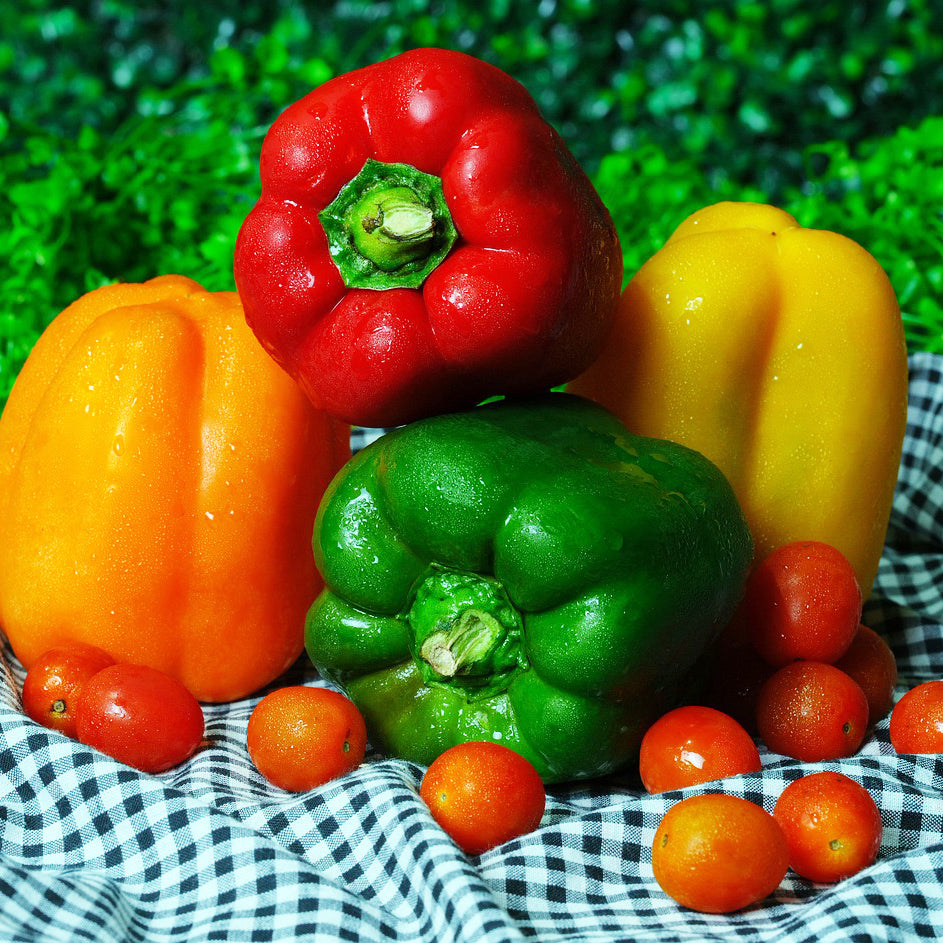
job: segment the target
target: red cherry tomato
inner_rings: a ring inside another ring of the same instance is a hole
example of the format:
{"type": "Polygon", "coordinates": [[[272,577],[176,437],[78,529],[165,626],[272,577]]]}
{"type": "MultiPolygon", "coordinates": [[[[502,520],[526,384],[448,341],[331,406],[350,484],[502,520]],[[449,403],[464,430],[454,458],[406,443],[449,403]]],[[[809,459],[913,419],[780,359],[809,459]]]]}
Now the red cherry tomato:
{"type": "Polygon", "coordinates": [[[334,690],[304,686],[290,686],[273,691],[264,697],[251,713],[247,730],[247,748],[253,764],[268,781],[279,788],[293,792],[308,791],[357,768],[363,762],[367,738],[364,719],[352,701],[334,690]]]}
{"type": "Polygon", "coordinates": [[[822,772],[804,776],[788,785],[776,803],[773,814],[783,831],[789,848],[789,866],[801,876],[815,882],[834,883],[855,874],[872,863],[877,855],[882,837],[882,822],[878,808],[869,793],[860,785],[845,775],[835,772],[822,772]]]}
{"type": "Polygon", "coordinates": [[[453,747],[441,754],[429,767],[421,783],[420,794],[435,820],[466,854],[476,855],[535,829],[539,825],[545,806],[545,791],[539,775],[529,762],[509,748],[490,742],[470,742],[453,747]]]}
{"type": "Polygon", "coordinates": [[[862,600],[854,570],[843,554],[829,544],[809,541],[789,544],[777,549],[755,566],[748,579],[743,603],[737,618],[743,623],[754,648],[770,665],[781,666],[797,659],[833,663],[847,651],[856,633],[861,614],[862,600]]]}
{"type": "Polygon", "coordinates": [[[785,838],[777,822],[759,806],[745,799],[723,794],[706,794],[685,799],[670,808],[656,830],[652,847],[652,867],[657,882],[666,893],[682,906],[704,913],[722,914],[740,910],[770,895],[780,883],[788,868],[788,852],[785,838]]]}
{"type": "Polygon", "coordinates": [[[757,724],[760,736],[770,750],[806,762],[824,761],[852,755],[860,746],[867,730],[868,716],[868,703],[863,691],[850,677],[834,666],[818,662],[796,662],[780,668],[763,686],[757,703],[757,724]]]}
{"type": "Polygon", "coordinates": [[[870,628],[860,625],[851,646],[842,658],[835,662],[835,666],[846,673],[863,689],[869,705],[869,725],[873,725],[886,716],[892,709],[897,676],[896,658],[884,639],[870,628]]]}
{"type": "Polygon", "coordinates": [[[99,648],[82,642],[75,642],[45,651],[30,667],[25,678],[22,693],[24,711],[28,716],[41,725],[57,731],[71,738],[76,739],[76,708],[78,699],[88,681],[101,670],[115,663],[115,659],[99,648]]]}
{"type": "Polygon", "coordinates": [[[898,754],[943,754],[943,681],[932,681],[918,685],[904,694],[891,713],[890,726],[891,743],[898,754]]]}
{"type": "Polygon", "coordinates": [[[178,680],[152,667],[132,664],[115,664],[100,671],[87,683],[77,705],[77,735],[81,742],[143,772],[160,773],[180,764],[195,752],[204,737],[204,718],[199,703],[178,680]]]}
{"type": "Polygon", "coordinates": [[[740,774],[760,772],[761,764],[757,748],[749,734],[732,718],[710,707],[686,706],[671,711],[664,715],[648,729],[642,740],[639,757],[639,773],[645,789],[651,794],[687,787],[740,774]]]}

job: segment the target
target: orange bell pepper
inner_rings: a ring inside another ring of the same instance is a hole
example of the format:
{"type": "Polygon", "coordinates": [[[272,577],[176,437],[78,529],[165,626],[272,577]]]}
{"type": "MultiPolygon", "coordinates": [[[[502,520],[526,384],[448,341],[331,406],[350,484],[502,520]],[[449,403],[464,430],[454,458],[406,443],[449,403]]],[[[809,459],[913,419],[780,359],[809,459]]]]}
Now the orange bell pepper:
{"type": "Polygon", "coordinates": [[[209,293],[182,276],[163,276],[144,283],[107,286],[83,296],[56,318],[39,339],[16,382],[0,421],[0,625],[25,667],[49,647],[74,640],[96,644],[117,659],[151,665],[175,676],[201,701],[228,701],[248,695],[281,674],[302,652],[305,612],[320,588],[309,543],[322,490],[349,455],[349,428],[314,410],[297,387],[259,346],[247,325],[236,293],[209,293]]]}
{"type": "Polygon", "coordinates": [[[568,388],[608,407],[635,433],[674,440],[702,452],[725,472],[738,496],[755,540],[757,558],[792,540],[821,540],[840,549],[853,564],[864,598],[870,593],[885,539],[906,421],[907,391],[906,347],[898,305],[888,278],[873,257],[854,241],[835,233],[801,228],[792,216],[769,205],[722,202],[691,215],[636,275],[624,290],[620,310],[602,357],[568,388]]]}

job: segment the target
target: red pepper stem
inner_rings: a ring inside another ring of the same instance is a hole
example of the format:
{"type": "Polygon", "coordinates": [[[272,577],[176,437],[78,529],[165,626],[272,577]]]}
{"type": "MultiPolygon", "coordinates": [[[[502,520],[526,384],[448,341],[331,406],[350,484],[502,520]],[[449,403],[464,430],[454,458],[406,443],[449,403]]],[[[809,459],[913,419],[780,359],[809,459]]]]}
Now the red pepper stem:
{"type": "Polygon", "coordinates": [[[360,254],[385,272],[394,272],[404,264],[427,256],[435,233],[435,215],[409,187],[394,187],[387,190],[378,188],[369,192],[347,213],[347,225],[354,243],[360,254]]]}
{"type": "Polygon", "coordinates": [[[458,235],[444,198],[441,180],[406,164],[388,164],[368,159],[358,174],[341,189],[334,201],[319,214],[332,258],[347,287],[380,290],[396,288],[418,288],[451,250],[458,235]]]}

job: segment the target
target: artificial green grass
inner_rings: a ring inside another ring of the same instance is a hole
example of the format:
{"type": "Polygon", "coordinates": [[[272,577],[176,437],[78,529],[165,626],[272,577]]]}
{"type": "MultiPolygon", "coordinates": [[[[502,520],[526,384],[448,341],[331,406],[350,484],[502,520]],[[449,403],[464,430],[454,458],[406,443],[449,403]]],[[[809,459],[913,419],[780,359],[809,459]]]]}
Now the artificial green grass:
{"type": "Polygon", "coordinates": [[[434,7],[417,0],[372,4],[355,0],[312,10],[294,1],[191,6],[178,24],[128,0],[53,6],[47,0],[29,0],[0,23],[0,95],[11,103],[0,122],[0,406],[41,329],[72,300],[108,281],[139,281],[164,273],[185,274],[212,290],[233,290],[231,263],[236,232],[258,195],[257,159],[264,132],[281,109],[330,76],[420,44],[446,45],[476,54],[506,69],[525,84],[590,174],[620,231],[627,279],[660,246],[684,216],[719,199],[773,201],[808,226],[836,230],[862,243],[888,272],[900,300],[910,350],[943,350],[943,118],[932,114],[943,39],[932,31],[932,3],[918,2],[896,16],[826,2],[811,8],[794,0],[757,4],[743,0],[705,12],[692,3],[647,4],[543,2],[535,16],[501,0],[473,4],[444,0],[434,7]],[[849,15],[857,32],[848,41],[849,15]]]}

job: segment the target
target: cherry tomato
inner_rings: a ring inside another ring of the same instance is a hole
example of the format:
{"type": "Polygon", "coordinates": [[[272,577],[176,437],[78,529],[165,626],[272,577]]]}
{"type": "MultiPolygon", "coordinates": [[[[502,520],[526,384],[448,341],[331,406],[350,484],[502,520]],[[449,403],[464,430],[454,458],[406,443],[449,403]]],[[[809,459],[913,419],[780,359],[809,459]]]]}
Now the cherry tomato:
{"type": "Polygon", "coordinates": [[[797,659],[833,663],[847,651],[857,631],[862,607],[861,594],[852,565],[837,549],[825,543],[808,541],[788,544],[774,551],[753,568],[748,579],[738,620],[744,622],[752,646],[771,665],[779,667],[797,659]]]}
{"type": "Polygon", "coordinates": [[[776,820],[759,806],[745,799],[723,794],[706,794],[685,799],[670,808],[656,830],[652,848],[652,865],[656,881],[669,896],[684,907],[701,912],[719,914],[740,910],[770,895],[780,883],[788,868],[788,852],[785,838],[776,820]]]}
{"type": "Polygon", "coordinates": [[[147,774],[163,772],[185,761],[195,752],[204,737],[204,718],[199,703],[177,679],[152,667],[132,664],[115,664],[100,671],[87,683],[77,705],[77,732],[79,741],[147,774]]]}
{"type": "Polygon", "coordinates": [[[868,627],[860,625],[851,646],[842,658],[835,662],[835,666],[846,673],[863,689],[869,705],[869,725],[873,725],[886,716],[892,709],[897,676],[897,668],[895,656],[885,640],[877,633],[868,627]]]}
{"type": "Polygon", "coordinates": [[[462,850],[471,855],[476,855],[533,830],[539,825],[545,806],[545,790],[539,775],[529,762],[511,749],[492,742],[471,742],[455,746],[441,754],[429,767],[420,785],[420,795],[436,821],[462,850]]]}
{"type": "Polygon", "coordinates": [[[904,694],[891,713],[890,726],[890,740],[897,754],[943,754],[943,681],[931,681],[918,685],[904,694]]]}
{"type": "Polygon", "coordinates": [[[857,873],[875,861],[881,841],[882,821],[878,808],[869,793],[860,785],[845,775],[835,772],[821,772],[804,776],[788,785],[776,803],[773,814],[783,831],[788,845],[790,867],[799,875],[812,881],[823,883],[834,883],[857,873]]]}
{"type": "Polygon", "coordinates": [[[780,668],[763,686],[757,703],[757,724],[760,736],[770,750],[805,762],[829,760],[852,755],[861,745],[868,727],[868,702],[861,688],[846,674],[834,666],[818,662],[796,662],[780,668]]]}
{"type": "Polygon", "coordinates": [[[75,642],[45,651],[31,666],[25,678],[22,693],[24,711],[28,716],[41,725],[57,731],[73,739],[77,738],[76,727],[76,707],[79,696],[90,679],[102,669],[115,663],[115,659],[99,648],[82,642],[75,642]]]}
{"type": "Polygon", "coordinates": [[[685,706],[671,711],[664,715],[648,729],[641,742],[639,758],[639,773],[645,789],[651,794],[687,787],[740,774],[759,772],[761,768],[760,757],[752,738],[737,722],[727,715],[709,707],[685,706]]]}
{"type": "Polygon", "coordinates": [[[363,717],[352,701],[332,689],[301,686],[290,686],[275,690],[261,700],[250,715],[247,731],[247,746],[250,757],[257,770],[272,784],[287,791],[303,793],[354,770],[362,763],[365,753],[367,736],[363,717]]]}

